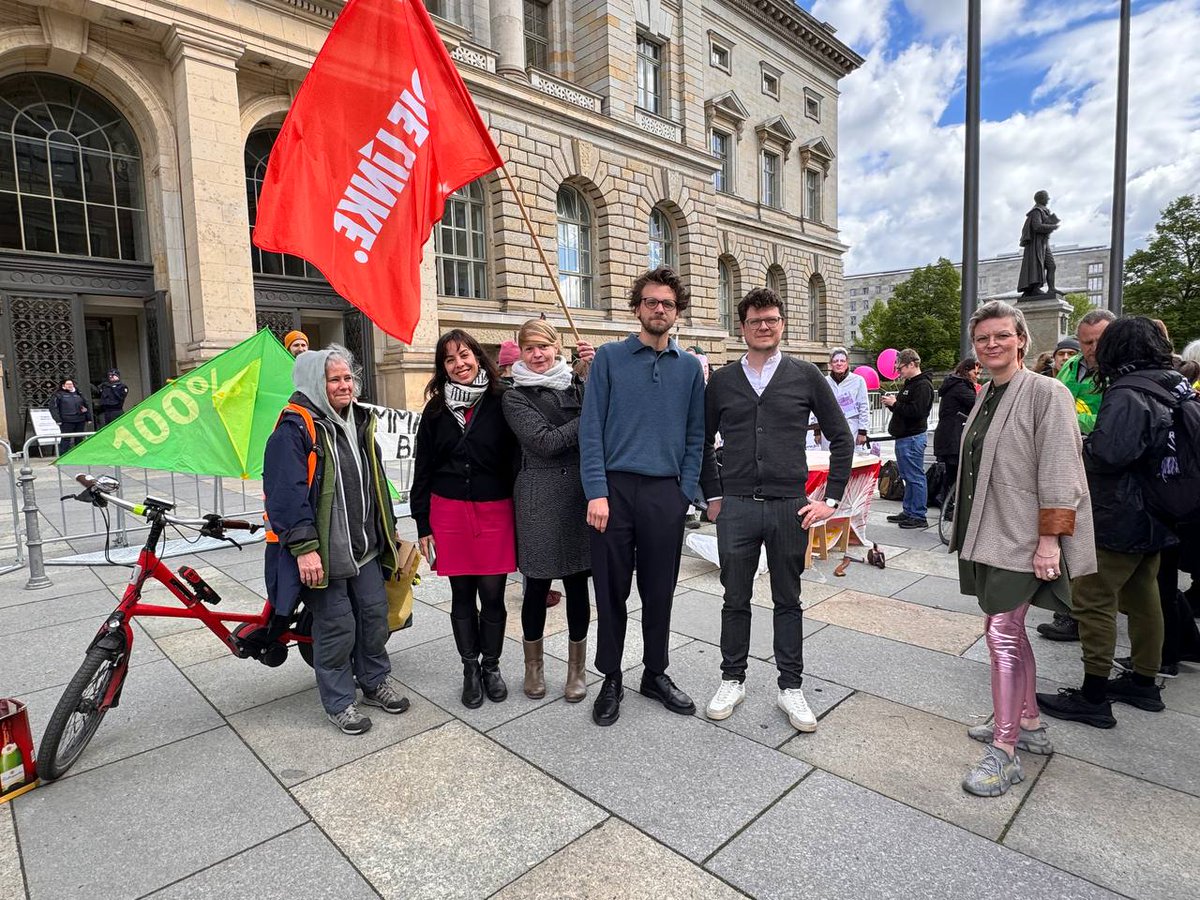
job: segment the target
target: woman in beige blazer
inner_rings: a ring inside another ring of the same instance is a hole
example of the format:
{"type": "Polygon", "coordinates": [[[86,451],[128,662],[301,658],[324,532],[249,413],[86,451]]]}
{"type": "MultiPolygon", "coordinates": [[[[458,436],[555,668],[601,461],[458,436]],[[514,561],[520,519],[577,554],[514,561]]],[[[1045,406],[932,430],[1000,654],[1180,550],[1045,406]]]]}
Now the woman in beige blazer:
{"type": "Polygon", "coordinates": [[[963,779],[964,790],[982,796],[999,796],[1024,778],[1017,750],[1044,756],[1053,751],[1038,710],[1035,692],[1036,665],[1024,622],[1030,604],[1061,611],[1069,610],[1070,578],[1096,571],[1090,501],[1081,456],[1082,445],[1070,392],[1058,381],[1037,376],[1022,366],[1030,340],[1023,313],[1000,300],[981,306],[969,322],[976,356],[991,375],[964,427],[959,466],[958,504],[951,550],[958,550],[961,592],[976,595],[987,620],[985,636],[991,662],[994,722],[968,730],[971,737],[989,744],[983,758],[963,779]]]}

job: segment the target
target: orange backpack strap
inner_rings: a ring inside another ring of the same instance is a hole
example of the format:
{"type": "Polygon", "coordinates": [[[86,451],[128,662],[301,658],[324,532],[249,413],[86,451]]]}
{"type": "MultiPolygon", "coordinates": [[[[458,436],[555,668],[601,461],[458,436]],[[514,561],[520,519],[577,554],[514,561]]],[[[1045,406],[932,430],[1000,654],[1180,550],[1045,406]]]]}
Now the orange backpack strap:
{"type": "MultiPolygon", "coordinates": [[[[275,426],[277,428],[285,415],[290,412],[298,415],[304,423],[310,440],[310,447],[307,457],[307,483],[310,487],[314,481],[318,458],[316,438],[316,426],[311,412],[306,408],[294,403],[288,403],[281,412],[275,426]]],[[[278,543],[278,536],[271,528],[265,510],[263,516],[266,529],[265,541],[269,543],[278,543]]]]}

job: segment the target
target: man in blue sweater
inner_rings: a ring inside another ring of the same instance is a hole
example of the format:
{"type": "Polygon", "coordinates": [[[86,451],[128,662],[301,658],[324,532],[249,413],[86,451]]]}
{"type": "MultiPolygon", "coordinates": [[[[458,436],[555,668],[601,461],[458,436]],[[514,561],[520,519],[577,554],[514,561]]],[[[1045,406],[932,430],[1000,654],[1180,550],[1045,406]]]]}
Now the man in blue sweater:
{"type": "Polygon", "coordinates": [[[618,720],[623,694],[621,666],[627,622],[627,603],[636,559],[638,591],[642,601],[643,656],[644,670],[639,692],[679,714],[693,715],[696,705],[666,674],[671,610],[678,574],[685,514],[698,489],[704,437],[704,381],[700,363],[668,336],[679,314],[688,307],[689,291],[670,267],[660,267],[637,278],[628,301],[641,326],[639,333],[598,348],[589,374],[579,431],[582,481],[587,500],[597,613],[596,668],[606,677],[592,709],[595,723],[607,727],[618,720]]]}

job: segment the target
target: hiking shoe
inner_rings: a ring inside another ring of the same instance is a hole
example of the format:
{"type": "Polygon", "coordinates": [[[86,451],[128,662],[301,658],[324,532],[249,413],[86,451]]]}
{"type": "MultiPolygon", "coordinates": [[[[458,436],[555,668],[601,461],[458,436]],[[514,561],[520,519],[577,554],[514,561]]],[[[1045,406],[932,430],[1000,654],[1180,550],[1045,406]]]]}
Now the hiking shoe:
{"type": "Polygon", "coordinates": [[[329,721],[345,734],[356,735],[363,734],[370,730],[372,723],[370,719],[360,713],[355,703],[352,703],[336,714],[332,713],[327,714],[329,721]]]}
{"type": "Polygon", "coordinates": [[[362,702],[367,705],[381,708],[389,714],[400,714],[408,710],[410,703],[408,698],[398,693],[390,679],[386,677],[375,689],[370,691],[364,688],[362,702]]]}
{"type": "Polygon", "coordinates": [[[1116,678],[1109,681],[1106,690],[1106,696],[1108,700],[1122,702],[1150,712],[1158,712],[1165,710],[1165,705],[1161,699],[1161,693],[1159,688],[1156,684],[1144,685],[1137,684],[1134,680],[1133,673],[1125,672],[1116,678]]]}
{"type": "Polygon", "coordinates": [[[925,529],[930,527],[928,520],[926,518],[906,517],[898,523],[900,528],[905,529],[925,529]]]}
{"type": "Polygon", "coordinates": [[[789,688],[779,690],[777,701],[778,707],[787,714],[789,721],[793,727],[802,732],[814,732],[817,728],[817,720],[810,708],[803,693],[801,688],[789,688]]]}
{"type": "Polygon", "coordinates": [[[1064,642],[1075,642],[1080,640],[1077,620],[1068,614],[1055,612],[1052,623],[1042,623],[1037,626],[1037,631],[1040,636],[1050,640],[1064,642]]]}
{"type": "MultiPolygon", "coordinates": [[[[1176,678],[1179,674],[1179,668],[1177,664],[1173,664],[1163,663],[1160,667],[1158,675],[1164,678],[1176,678]]],[[[1125,672],[1133,673],[1134,669],[1132,662],[1132,657],[1124,657],[1122,658],[1115,658],[1113,661],[1115,667],[1125,672]]]]}
{"type": "Polygon", "coordinates": [[[989,744],[985,749],[984,757],[966,774],[961,785],[965,791],[974,795],[984,797],[1000,796],[1007,792],[1010,786],[1022,782],[1024,775],[1019,758],[1016,754],[1011,757],[1001,749],[989,744]]]}
{"type": "Polygon", "coordinates": [[[890,523],[899,523],[910,517],[906,513],[902,512],[897,514],[887,516],[886,521],[890,523]]]}
{"type": "MultiPolygon", "coordinates": [[[[1032,755],[1047,756],[1053,754],[1053,746],[1047,735],[1047,726],[1043,723],[1039,728],[1030,730],[1020,726],[1016,749],[1021,752],[1026,752],[1032,755]]],[[[968,736],[977,741],[985,743],[992,743],[994,736],[994,722],[968,728],[968,736]]]]}
{"type": "Polygon", "coordinates": [[[1036,698],[1041,712],[1056,718],[1081,722],[1099,728],[1113,728],[1116,724],[1116,720],[1112,715],[1111,703],[1107,700],[1097,703],[1090,702],[1078,688],[1060,688],[1057,694],[1037,693],[1036,698]]]}
{"type": "Polygon", "coordinates": [[[728,718],[734,711],[737,705],[743,702],[746,693],[744,684],[735,680],[722,679],[718,689],[706,708],[706,716],[712,720],[723,720],[728,718]]]}

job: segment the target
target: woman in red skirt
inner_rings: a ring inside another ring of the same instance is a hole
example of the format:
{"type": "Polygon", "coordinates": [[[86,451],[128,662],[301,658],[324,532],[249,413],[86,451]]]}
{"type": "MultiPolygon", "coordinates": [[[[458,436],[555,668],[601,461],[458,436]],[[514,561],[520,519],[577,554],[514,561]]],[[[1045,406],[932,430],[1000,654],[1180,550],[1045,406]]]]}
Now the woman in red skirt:
{"type": "Polygon", "coordinates": [[[498,668],[507,623],[504,595],[508,574],[516,570],[513,486],[520,451],[503,413],[501,398],[504,388],[495,366],[476,340],[463,330],[454,329],[441,336],[435,349],[435,372],[426,389],[427,401],[417,433],[410,503],[417,526],[421,551],[435,572],[450,579],[452,599],[451,622],[456,644],[464,665],[463,704],[470,709],[481,706],[484,694],[495,703],[507,698],[507,688],[498,668]]]}

